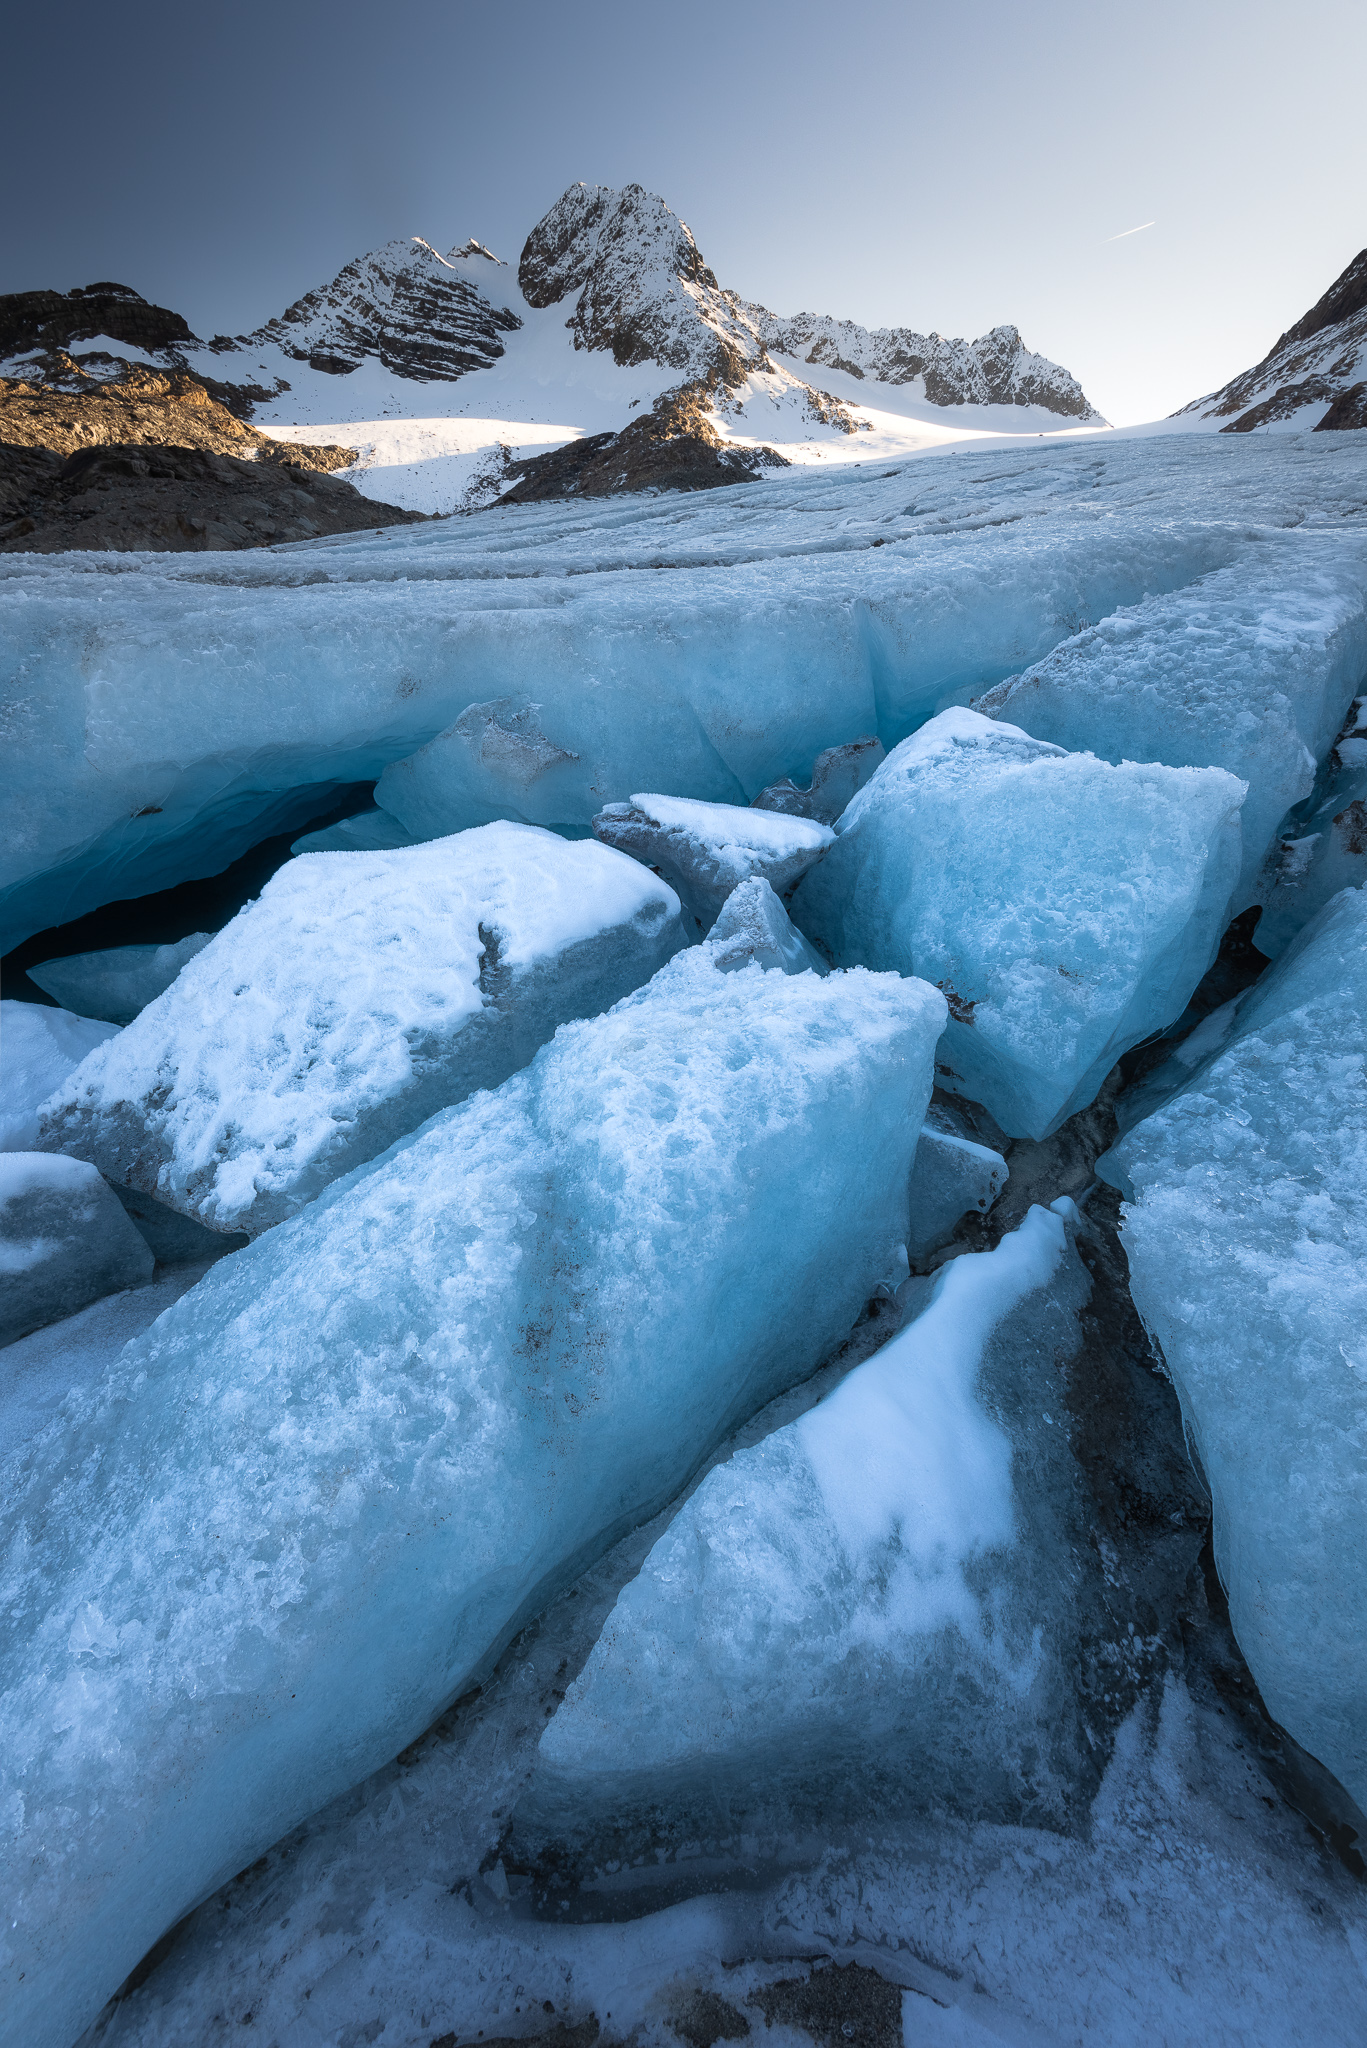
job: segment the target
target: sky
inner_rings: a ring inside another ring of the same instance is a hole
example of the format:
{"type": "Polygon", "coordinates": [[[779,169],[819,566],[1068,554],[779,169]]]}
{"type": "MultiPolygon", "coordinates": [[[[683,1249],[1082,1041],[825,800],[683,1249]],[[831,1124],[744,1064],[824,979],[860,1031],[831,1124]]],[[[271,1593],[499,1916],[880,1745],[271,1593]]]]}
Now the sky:
{"type": "Polygon", "coordinates": [[[416,232],[443,250],[472,234],[514,262],[530,227],[569,183],[645,184],[684,217],[721,282],[785,315],[802,310],[971,338],[1009,320],[1032,348],[1067,366],[1116,425],[1162,417],[1260,358],[1367,242],[1366,10],[1359,0],[1186,0],[1121,6],[867,0],[627,5],[610,0],[470,6],[462,0],[292,0],[110,5],[71,0],[59,10],[20,8],[6,36],[6,201],[0,221],[0,292],[116,279],[181,312],[198,334],[247,332],[378,242],[416,232]]]}

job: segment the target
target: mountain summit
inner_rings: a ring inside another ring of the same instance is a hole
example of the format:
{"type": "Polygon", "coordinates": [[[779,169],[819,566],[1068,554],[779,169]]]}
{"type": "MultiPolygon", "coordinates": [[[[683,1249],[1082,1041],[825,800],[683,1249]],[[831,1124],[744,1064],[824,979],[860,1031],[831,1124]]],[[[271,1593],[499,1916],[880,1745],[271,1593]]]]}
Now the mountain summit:
{"type": "Polygon", "coordinates": [[[1203,420],[1228,420],[1220,432],[1246,432],[1273,425],[1323,430],[1367,427],[1367,251],[1362,250],[1315,305],[1277,341],[1263,359],[1218,390],[1184,407],[1174,418],[1196,415],[1203,420]]]}

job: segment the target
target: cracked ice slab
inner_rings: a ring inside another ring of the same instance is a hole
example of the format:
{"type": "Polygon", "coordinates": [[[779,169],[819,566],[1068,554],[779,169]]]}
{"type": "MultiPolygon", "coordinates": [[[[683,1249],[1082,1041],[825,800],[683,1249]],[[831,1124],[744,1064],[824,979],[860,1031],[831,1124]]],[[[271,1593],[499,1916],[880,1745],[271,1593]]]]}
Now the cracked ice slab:
{"type": "Polygon", "coordinates": [[[892,1802],[1056,1826],[1097,1772],[1077,1683],[1080,1637],[1104,1610],[1104,1592],[1065,1428],[1059,1366],[1081,1343],[1076,1314],[1091,1285],[1067,1239],[1063,1217],[1038,1207],[990,1253],[963,1255],[943,1268],[923,1312],[809,1412],[713,1470],[674,1518],[616,1604],[590,1657],[547,1729],[517,1827],[528,1845],[550,1838],[620,1858],[649,1843],[614,1831],[634,1822],[652,1841],[798,1829],[813,1815],[887,1819],[892,1802]]]}
{"type": "Polygon", "coordinates": [[[676,890],[686,911],[705,932],[711,929],[729,895],[743,882],[760,878],[782,897],[835,841],[831,827],[817,820],[773,811],[638,793],[627,803],[610,805],[593,820],[594,836],[657,870],[676,890]]]}
{"type": "Polygon", "coordinates": [[[793,921],[835,961],[915,974],[945,989],[951,1011],[936,1076],[943,1088],[984,1104],[1007,1133],[1042,1138],[1090,1100],[1122,1051],[1177,1017],[1216,954],[1240,860],[1239,810],[1245,786],[1225,771],[1110,762],[1062,749],[965,708],[946,710],[893,751],[837,822],[835,844],[800,884],[792,903],[793,921]]]}
{"type": "Polygon", "coordinates": [[[647,868],[591,841],[571,843],[539,828],[501,822],[407,850],[299,855],[182,970],[174,985],[64,1082],[44,1107],[40,1144],[93,1160],[114,1183],[138,1189],[216,1231],[257,1233],[301,1209],[328,1184],[476,1088],[496,1086],[527,1061],[563,1021],[602,1010],[645,981],[684,942],[677,897],[647,868]]]}
{"type": "Polygon", "coordinates": [[[74,1313],[103,1296],[151,1281],[154,1263],[152,1253],[97,1169],[82,1161],[28,1152],[0,1153],[0,1344],[6,1345],[30,1331],[74,1313]]]}
{"type": "Polygon", "coordinates": [[[36,1146],[42,1105],[95,1048],[116,1036],[118,1025],[40,1004],[8,999],[0,1002],[0,1151],[28,1152],[36,1146]]]}
{"type": "Polygon", "coordinates": [[[1367,1090],[1362,1028],[1367,1002],[1367,895],[1352,887],[1335,897],[1237,1006],[1233,1033],[1180,1093],[1127,1133],[1098,1169],[1128,1194],[1123,1233],[1134,1301],[1162,1349],[1212,1496],[1217,1562],[1238,1640],[1272,1716],[1337,1777],[1359,1803],[1367,1802],[1367,1700],[1362,1681],[1362,1644],[1367,1631],[1367,1090]]]}
{"type": "Polygon", "coordinates": [[[1145,760],[1180,766],[1220,765],[1250,785],[1243,813],[1244,857],[1233,912],[1259,899],[1254,884],[1285,812],[1305,798],[1367,672],[1367,535],[1313,532],[1249,546],[1240,559],[1182,590],[1155,595],[1100,622],[975,702],[975,709],[1016,722],[1036,737],[1116,761],[1145,760]]]}
{"type": "MultiPolygon", "coordinates": [[[[934,712],[1014,675],[1095,622],[1238,563],[1286,588],[1362,539],[1367,453],[1352,436],[1117,439],[907,462],[885,470],[781,476],[723,492],[497,510],[424,528],[228,557],[7,556],[0,565],[4,647],[0,791],[8,821],[0,875],[0,946],[110,901],[218,871],[270,832],[301,829],[343,786],[376,778],[481,707],[466,753],[468,813],[441,829],[502,816],[585,829],[602,806],[642,789],[742,805],[784,776],[805,785],[821,752],[872,734],[891,747],[934,712]]],[[[1125,674],[1146,674],[1142,635],[1125,674]]]]}
{"type": "Polygon", "coordinates": [[[73,1390],[49,1429],[0,1475],[0,1600],[8,1690],[0,1714],[0,1859],[9,1872],[0,2031],[5,2048],[66,2048],[161,1932],[304,1816],[396,1754],[486,1670],[513,1633],[612,1539],[656,1511],[735,1424],[808,1373],[844,1335],[906,1238],[909,1155],[927,1103],[945,1001],[925,984],[888,975],[718,971],[707,943],[682,953],[606,1016],[564,1026],[524,1072],[438,1116],[292,1220],[216,1266],[91,1388],[73,1390]]]}

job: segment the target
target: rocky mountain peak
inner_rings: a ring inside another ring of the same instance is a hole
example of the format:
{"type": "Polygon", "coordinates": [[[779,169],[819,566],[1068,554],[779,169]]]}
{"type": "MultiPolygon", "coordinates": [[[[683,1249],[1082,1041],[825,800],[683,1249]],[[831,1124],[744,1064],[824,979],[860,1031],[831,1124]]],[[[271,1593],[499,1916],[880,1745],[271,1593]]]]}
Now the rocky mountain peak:
{"type": "Polygon", "coordinates": [[[1321,430],[1367,427],[1367,251],[1361,251],[1308,312],[1279,338],[1262,360],[1213,393],[1192,402],[1173,417],[1196,414],[1204,418],[1228,418],[1222,432],[1246,432],[1285,422],[1321,430]]]}
{"type": "Polygon", "coordinates": [[[0,296],[0,359],[38,350],[67,350],[71,343],[106,336],[150,353],[172,350],[196,340],[184,319],[177,313],[150,303],[129,287],[116,282],[100,282],[66,291],[38,290],[0,296]]]}

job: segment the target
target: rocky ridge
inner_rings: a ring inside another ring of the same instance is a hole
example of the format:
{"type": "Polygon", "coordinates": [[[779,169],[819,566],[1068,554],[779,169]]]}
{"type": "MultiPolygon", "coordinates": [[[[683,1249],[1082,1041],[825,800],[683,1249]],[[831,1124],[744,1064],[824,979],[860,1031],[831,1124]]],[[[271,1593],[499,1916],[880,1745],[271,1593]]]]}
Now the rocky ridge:
{"type": "Polygon", "coordinates": [[[1171,417],[1228,420],[1220,432],[1248,432],[1284,421],[1313,406],[1324,408],[1312,431],[1367,428],[1367,251],[1362,250],[1315,305],[1277,341],[1262,360],[1213,393],[1193,401],[1171,417]]]}

